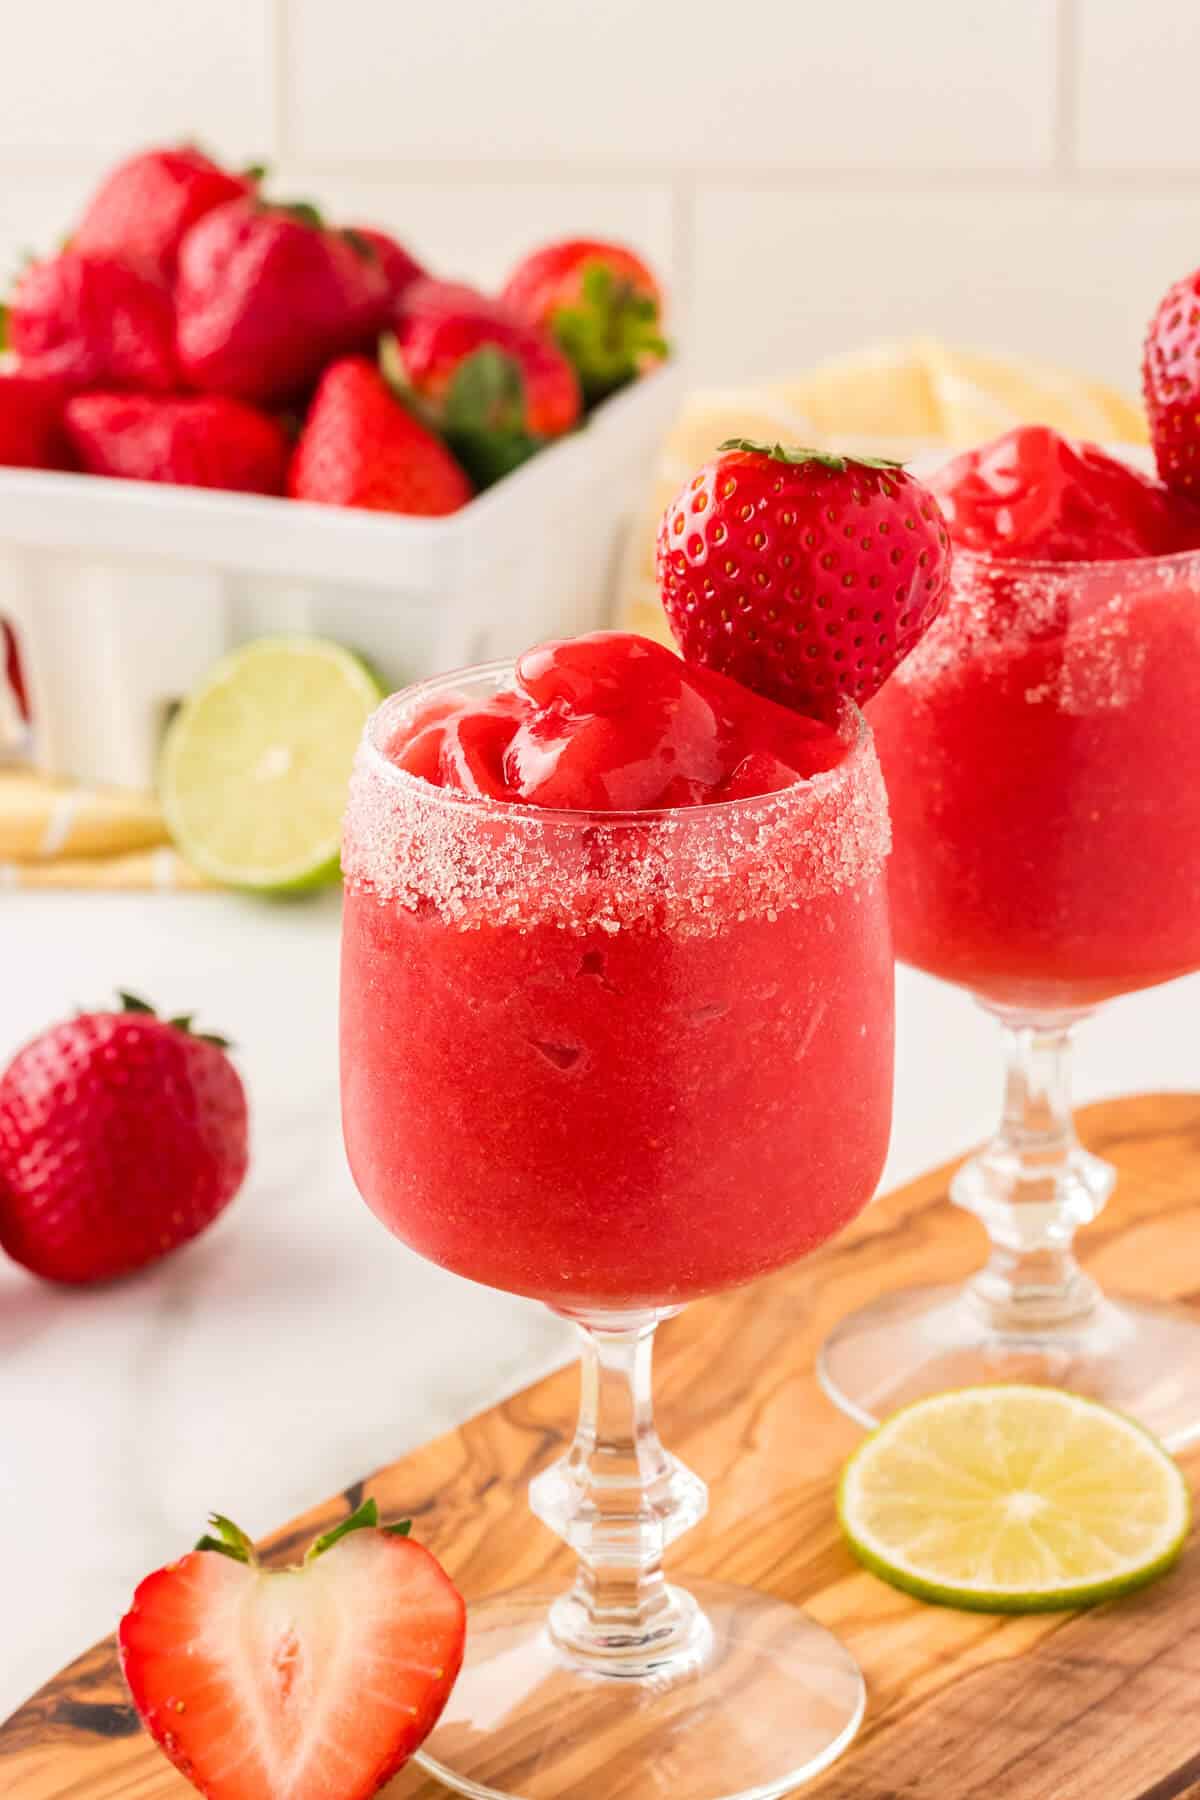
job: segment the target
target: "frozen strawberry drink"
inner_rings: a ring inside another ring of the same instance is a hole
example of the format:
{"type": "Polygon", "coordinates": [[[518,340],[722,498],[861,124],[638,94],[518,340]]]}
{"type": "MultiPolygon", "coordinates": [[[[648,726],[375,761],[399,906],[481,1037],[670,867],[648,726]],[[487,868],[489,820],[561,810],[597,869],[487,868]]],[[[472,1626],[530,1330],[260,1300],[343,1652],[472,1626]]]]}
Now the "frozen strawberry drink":
{"type": "Polygon", "coordinates": [[[344,1110],[355,1180],[387,1226],[425,1256],[472,1279],[574,1310],[667,1306],[756,1277],[814,1249],[857,1213],[877,1182],[889,1131],[892,1045],[890,950],[882,875],[888,825],[874,753],[860,718],[848,710],[837,727],[799,718],[643,639],[605,634],[527,654],[516,667],[433,683],[390,702],[377,717],[355,774],[347,837],[343,1021],[344,1110]]]}
{"type": "Polygon", "coordinates": [[[353,777],[345,836],[342,1067],[345,1137],[356,1183],[385,1226],[425,1257],[474,1281],[540,1299],[577,1321],[583,1342],[582,1411],[572,1448],[531,1484],[532,1508],[579,1556],[574,1586],[556,1597],[515,1589],[472,1606],[466,1666],[424,1758],[439,1779],[463,1793],[585,1800],[596,1767],[628,1767],[628,1800],[652,1800],[668,1762],[695,1800],[784,1792],[827,1763],[855,1734],[864,1692],[855,1661],[823,1628],[776,1598],[709,1581],[667,1585],[662,1555],[706,1510],[705,1485],[664,1450],[653,1427],[649,1366],[655,1325],[687,1300],[747,1282],[815,1249],[850,1221],[873,1192],[887,1147],[892,1089],[892,958],[886,899],[887,807],[869,728],[849,699],[823,720],[804,717],[643,637],[605,633],[531,650],[516,662],[428,682],[385,703],[368,727],[353,777]]]}
{"type": "Polygon", "coordinates": [[[1174,1448],[1200,1432],[1200,1388],[1183,1371],[1200,1369],[1200,1325],[1181,1307],[1106,1299],[1073,1258],[1073,1233],[1098,1214],[1113,1186],[1113,1170],[1078,1144],[1072,1121],[1069,1079],[1071,1030],[1098,1002],[1200,969],[1200,514],[1190,499],[1093,446],[1070,443],[1044,427],[1027,427],[951,461],[933,481],[955,545],[948,607],[869,709],[890,794],[895,834],[890,890],[900,958],[970,991],[1001,1019],[1009,1065],[1002,1127],[988,1146],[956,1173],[950,1195],[981,1218],[992,1238],[992,1259],[968,1287],[896,1293],[842,1322],[824,1348],[821,1373],[832,1396],[864,1424],[925,1394],[986,1380],[1055,1381],[1136,1416],[1174,1448]]]}

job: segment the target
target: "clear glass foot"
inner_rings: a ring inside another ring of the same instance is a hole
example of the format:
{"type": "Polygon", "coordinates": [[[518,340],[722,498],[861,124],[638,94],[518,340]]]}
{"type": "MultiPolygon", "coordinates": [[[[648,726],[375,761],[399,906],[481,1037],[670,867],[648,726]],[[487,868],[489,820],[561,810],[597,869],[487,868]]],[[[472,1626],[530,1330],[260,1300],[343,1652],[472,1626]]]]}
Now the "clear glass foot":
{"type": "Polygon", "coordinates": [[[696,1800],[765,1800],[790,1791],[827,1767],[852,1739],[862,1718],[866,1694],[857,1664],[836,1639],[790,1604],[756,1592],[706,1581],[668,1585],[661,1566],[664,1548],[705,1514],[704,1482],[665,1451],[653,1426],[650,1357],[657,1318],[651,1313],[582,1317],[581,1411],[575,1439],[566,1456],[531,1484],[532,1509],[579,1557],[573,1586],[558,1597],[514,1591],[469,1607],[465,1665],[444,1714],[418,1759],[450,1789],[493,1800],[659,1800],[668,1792],[696,1800]]]}
{"type": "Polygon", "coordinates": [[[1072,1247],[1075,1231],[1098,1216],[1114,1186],[1115,1171],[1080,1145],[1073,1130],[1068,1081],[1073,1016],[1024,1021],[1001,1015],[1006,1028],[1007,1078],[1003,1123],[994,1140],[962,1166],[951,1181],[950,1199],[979,1216],[992,1241],[987,1265],[963,1287],[925,1287],[889,1294],[838,1323],[818,1357],[818,1375],[829,1398],[867,1428],[901,1407],[927,1395],[965,1386],[1011,1381],[1056,1385],[1103,1402],[1137,1419],[1173,1451],[1200,1437],[1200,1316],[1181,1306],[1106,1297],[1076,1263],[1072,1247]]]}
{"type": "Polygon", "coordinates": [[[1088,1396],[1136,1418],[1174,1452],[1200,1437],[1200,1318],[1183,1308],[1099,1297],[1093,1307],[1073,1320],[1011,1319],[1011,1329],[999,1331],[971,1287],[921,1287],[889,1295],[843,1320],[828,1337],[819,1356],[818,1375],[829,1398],[868,1429],[901,1407],[927,1395],[960,1387],[1005,1382],[1055,1385],[1088,1396]]]}
{"type": "Polygon", "coordinates": [[[763,1800],[789,1792],[827,1767],[851,1741],[863,1716],[866,1690],[854,1658],[827,1632],[791,1605],[739,1588],[696,1580],[685,1598],[693,1628],[662,1657],[656,1670],[641,1669],[633,1680],[594,1671],[557,1646],[548,1624],[549,1599],[525,1594],[502,1595],[471,1608],[466,1662],[445,1714],[418,1759],[443,1783],[462,1794],[497,1800],[658,1800],[670,1793],[696,1800],[763,1800]]]}

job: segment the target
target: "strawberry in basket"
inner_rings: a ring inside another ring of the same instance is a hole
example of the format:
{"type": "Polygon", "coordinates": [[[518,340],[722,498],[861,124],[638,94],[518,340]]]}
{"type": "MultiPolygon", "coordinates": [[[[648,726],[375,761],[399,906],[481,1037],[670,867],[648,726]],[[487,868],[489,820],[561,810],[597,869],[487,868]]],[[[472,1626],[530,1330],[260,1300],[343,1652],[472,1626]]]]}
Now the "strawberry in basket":
{"type": "Polygon", "coordinates": [[[416,282],[405,293],[385,359],[386,373],[407,391],[429,423],[444,436],[479,484],[485,485],[529,458],[540,446],[572,429],[581,418],[582,397],[576,372],[553,338],[506,305],[463,284],[424,280],[416,282]]]}
{"type": "Polygon", "coordinates": [[[622,245],[586,238],[551,243],[527,255],[513,271],[503,291],[502,299],[534,324],[552,333],[577,371],[589,405],[621,387],[668,354],[661,330],[662,292],[655,275],[638,255],[622,245]]]}
{"type": "Polygon", "coordinates": [[[8,305],[8,341],[24,372],[56,380],[75,388],[106,386],[168,392],[179,384],[174,344],[175,321],[171,290],[156,274],[112,254],[69,249],[55,257],[28,265],[17,280],[8,305]]]}
{"type": "Polygon", "coordinates": [[[128,158],[109,174],[91,198],[71,238],[71,248],[89,254],[114,255],[141,265],[169,282],[174,277],[180,243],[192,225],[219,205],[253,192],[261,171],[254,168],[238,174],[228,171],[194,145],[182,144],[174,147],[151,149],[128,158]]]}
{"type": "Polygon", "coordinates": [[[393,304],[389,279],[377,249],[358,234],[330,228],[308,204],[274,205],[247,196],[214,209],[192,227],[181,244],[176,294],[179,363],[187,386],[263,404],[282,404],[308,389],[329,362],[344,354],[373,346],[393,304]]]}

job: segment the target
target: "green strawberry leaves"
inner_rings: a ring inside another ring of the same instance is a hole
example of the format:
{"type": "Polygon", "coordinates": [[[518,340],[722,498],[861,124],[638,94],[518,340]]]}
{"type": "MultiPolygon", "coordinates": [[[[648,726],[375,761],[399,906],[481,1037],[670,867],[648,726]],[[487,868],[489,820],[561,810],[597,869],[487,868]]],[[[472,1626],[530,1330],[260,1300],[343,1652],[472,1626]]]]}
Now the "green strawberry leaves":
{"type": "MultiPolygon", "coordinates": [[[[362,1529],[382,1529],[385,1535],[407,1537],[411,1530],[411,1520],[405,1520],[380,1528],[377,1503],[374,1498],[366,1498],[359,1507],[336,1525],[313,1540],[304,1556],[305,1563],[312,1561],[349,1534],[362,1529]]],[[[194,1546],[196,1550],[220,1554],[250,1566],[258,1566],[258,1557],[253,1542],[243,1530],[224,1515],[213,1513],[207,1519],[212,1531],[203,1535],[194,1546]]]]}
{"type": "Polygon", "coordinates": [[[318,207],[312,203],[304,200],[290,201],[269,200],[257,192],[254,198],[256,212],[282,214],[307,227],[318,230],[324,230],[326,222],[318,207]]]}
{"type": "MultiPolygon", "coordinates": [[[[192,1026],[195,1015],[190,1013],[171,1017],[164,1022],[169,1026],[224,1051],[232,1047],[231,1040],[219,1034],[193,1031],[192,1026]]],[[[155,1008],[137,996],[125,990],[117,990],[122,1012],[126,1014],[140,1014],[155,1018],[159,1017],[155,1008]]]]}
{"type": "Polygon", "coordinates": [[[875,470],[895,470],[904,468],[903,462],[893,459],[835,453],[806,447],[786,446],[745,438],[729,438],[717,446],[720,452],[736,450],[767,456],[772,460],[795,466],[815,463],[833,472],[842,473],[849,467],[857,466],[875,470]]]}
{"type": "Polygon", "coordinates": [[[122,1011],[126,1013],[139,1013],[157,1016],[155,1008],[140,998],[125,990],[118,990],[118,996],[122,1004],[122,1011]]]}
{"type": "Polygon", "coordinates": [[[587,404],[593,405],[635,378],[644,362],[666,358],[670,349],[659,328],[659,309],[655,298],[638,291],[628,279],[618,278],[607,264],[598,259],[587,264],[582,272],[580,300],[576,305],[557,309],[550,322],[555,337],[577,371],[587,404]]]}
{"type": "Polygon", "coordinates": [[[214,1534],[204,1534],[193,1547],[197,1550],[215,1552],[245,1564],[257,1565],[257,1555],[252,1541],[244,1531],[225,1516],[213,1512],[208,1520],[214,1534]]]}
{"type": "MultiPolygon", "coordinates": [[[[314,1539],[305,1556],[305,1562],[310,1561],[322,1554],[338,1541],[357,1530],[379,1528],[378,1506],[374,1498],[367,1497],[357,1509],[328,1531],[314,1539]]],[[[411,1530],[411,1520],[405,1520],[382,1528],[386,1535],[407,1537],[411,1530]]]]}
{"type": "Polygon", "coordinates": [[[525,383],[521,370],[514,358],[494,345],[483,345],[462,360],[445,392],[440,423],[445,439],[477,485],[484,488],[517,468],[541,447],[541,440],[527,430],[525,383]]]}

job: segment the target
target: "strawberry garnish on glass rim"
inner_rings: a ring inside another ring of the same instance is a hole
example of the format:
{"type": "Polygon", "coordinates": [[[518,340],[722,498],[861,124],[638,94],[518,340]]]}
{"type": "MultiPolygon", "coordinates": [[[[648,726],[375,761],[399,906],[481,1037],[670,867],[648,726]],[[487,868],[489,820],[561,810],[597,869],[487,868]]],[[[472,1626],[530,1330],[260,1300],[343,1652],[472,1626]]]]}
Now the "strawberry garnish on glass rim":
{"type": "Polygon", "coordinates": [[[124,1676],[142,1723],[174,1765],[210,1800],[368,1800],[405,1764],[433,1728],[458,1675],[465,1641],[465,1608],[457,1590],[430,1552],[410,1539],[408,1521],[380,1527],[376,1502],[371,1499],[312,1543],[299,1566],[264,1569],[247,1534],[219,1513],[193,1551],[142,1581],[117,1633],[124,1676]]]}
{"type": "Polygon", "coordinates": [[[684,658],[714,668],[796,711],[829,716],[845,696],[864,705],[921,638],[946,602],[950,565],[950,539],[936,499],[896,461],[731,438],[667,507],[658,535],[658,571],[663,604],[684,658]]]}

